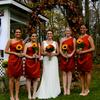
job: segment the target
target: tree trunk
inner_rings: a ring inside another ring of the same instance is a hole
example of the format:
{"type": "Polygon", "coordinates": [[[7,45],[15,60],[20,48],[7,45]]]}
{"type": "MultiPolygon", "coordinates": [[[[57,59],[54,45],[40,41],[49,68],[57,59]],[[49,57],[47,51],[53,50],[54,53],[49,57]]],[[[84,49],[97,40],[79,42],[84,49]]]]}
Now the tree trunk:
{"type": "Polygon", "coordinates": [[[89,0],[85,0],[85,22],[88,29],[89,29],[89,0]]]}

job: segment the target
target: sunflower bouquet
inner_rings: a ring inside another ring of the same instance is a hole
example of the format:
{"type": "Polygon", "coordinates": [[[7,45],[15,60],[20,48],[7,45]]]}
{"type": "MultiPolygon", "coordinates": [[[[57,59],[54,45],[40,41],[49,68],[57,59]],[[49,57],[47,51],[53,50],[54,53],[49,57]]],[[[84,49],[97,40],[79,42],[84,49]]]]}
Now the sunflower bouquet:
{"type": "MultiPolygon", "coordinates": [[[[49,53],[52,53],[55,49],[56,48],[52,45],[50,44],[47,46],[46,47],[45,51],[49,53]]],[[[49,60],[51,60],[51,57],[49,57],[49,60]]]]}
{"type": "Polygon", "coordinates": [[[8,60],[4,60],[2,63],[2,67],[5,68],[7,68],[8,64],[8,60]]]}
{"type": "Polygon", "coordinates": [[[20,44],[17,44],[16,49],[17,52],[20,53],[22,52],[23,48],[24,47],[20,44]]]}
{"type": "MultiPolygon", "coordinates": [[[[77,39],[76,43],[77,41],[77,48],[79,51],[83,49],[84,47],[84,43],[82,39],[81,38],[77,39]]],[[[80,56],[79,55],[79,57],[80,57],[80,56]]]]}
{"type": "Polygon", "coordinates": [[[33,43],[32,46],[33,51],[36,53],[37,53],[39,49],[37,43],[33,43]]]}
{"type": "MultiPolygon", "coordinates": [[[[32,48],[35,54],[37,54],[39,50],[39,48],[37,44],[38,43],[33,43],[32,46],[32,48]]],[[[35,59],[37,63],[37,58],[35,58],[35,59]]]]}
{"type": "MultiPolygon", "coordinates": [[[[63,53],[67,55],[68,53],[68,45],[67,44],[63,44],[61,48],[63,53]]],[[[68,57],[67,60],[68,62],[68,57]]]]}

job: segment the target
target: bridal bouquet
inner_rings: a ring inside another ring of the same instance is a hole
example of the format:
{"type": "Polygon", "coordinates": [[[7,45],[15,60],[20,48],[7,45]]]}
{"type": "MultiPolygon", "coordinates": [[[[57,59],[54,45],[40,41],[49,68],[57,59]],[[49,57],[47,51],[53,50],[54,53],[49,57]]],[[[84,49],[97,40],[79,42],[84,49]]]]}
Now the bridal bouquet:
{"type": "MultiPolygon", "coordinates": [[[[55,47],[54,46],[50,44],[50,45],[47,46],[45,50],[47,51],[45,52],[52,53],[55,49],[55,47]]],[[[49,60],[51,60],[51,57],[49,57],[49,60]]]]}
{"type": "MultiPolygon", "coordinates": [[[[80,38],[78,39],[77,40],[77,48],[79,51],[83,49],[84,47],[84,43],[82,39],[80,38]]],[[[80,57],[80,56],[79,55],[79,57],[80,57]]]]}
{"type": "MultiPolygon", "coordinates": [[[[67,55],[68,53],[68,45],[67,44],[63,44],[61,48],[63,53],[67,55]]],[[[67,60],[68,62],[68,57],[67,60]]]]}

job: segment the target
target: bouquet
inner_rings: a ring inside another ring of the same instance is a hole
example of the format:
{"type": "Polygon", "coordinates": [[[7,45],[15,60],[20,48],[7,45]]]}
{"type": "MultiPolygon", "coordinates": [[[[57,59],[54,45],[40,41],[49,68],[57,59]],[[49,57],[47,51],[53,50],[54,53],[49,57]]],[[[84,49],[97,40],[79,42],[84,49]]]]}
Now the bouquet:
{"type": "MultiPolygon", "coordinates": [[[[67,55],[68,45],[67,44],[63,44],[61,48],[63,53],[67,55]]],[[[67,60],[68,62],[68,57],[67,60]]]]}
{"type": "Polygon", "coordinates": [[[32,46],[33,49],[35,53],[37,53],[39,49],[37,43],[33,43],[32,46]]]}
{"type": "Polygon", "coordinates": [[[7,68],[8,64],[8,60],[4,60],[2,63],[2,67],[5,68],[7,68]]]}
{"type": "Polygon", "coordinates": [[[17,44],[16,49],[17,52],[20,53],[22,52],[23,48],[24,47],[20,44],[17,44]]]}
{"type": "MultiPolygon", "coordinates": [[[[38,53],[39,49],[37,43],[33,43],[32,46],[32,48],[36,55],[38,53]]],[[[35,59],[36,61],[37,63],[37,58],[35,59]]]]}
{"type": "MultiPolygon", "coordinates": [[[[51,53],[55,50],[55,47],[54,46],[50,44],[50,45],[47,46],[45,50],[46,52],[51,53]]],[[[49,57],[49,60],[51,60],[51,57],[49,57]]]]}
{"type": "MultiPolygon", "coordinates": [[[[84,47],[84,43],[82,39],[80,38],[78,39],[77,40],[77,48],[78,50],[82,50],[84,47]]],[[[79,57],[80,57],[80,56],[79,55],[79,57]]]]}

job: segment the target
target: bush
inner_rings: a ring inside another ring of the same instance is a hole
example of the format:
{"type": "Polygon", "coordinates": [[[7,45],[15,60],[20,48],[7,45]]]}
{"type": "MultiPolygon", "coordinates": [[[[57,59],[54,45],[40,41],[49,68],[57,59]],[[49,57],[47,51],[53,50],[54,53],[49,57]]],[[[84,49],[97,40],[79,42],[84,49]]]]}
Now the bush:
{"type": "Polygon", "coordinates": [[[8,64],[8,60],[4,60],[2,63],[2,67],[5,68],[7,68],[8,64]]]}

